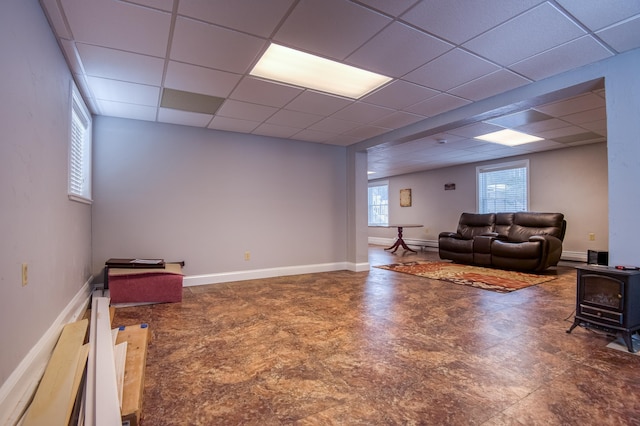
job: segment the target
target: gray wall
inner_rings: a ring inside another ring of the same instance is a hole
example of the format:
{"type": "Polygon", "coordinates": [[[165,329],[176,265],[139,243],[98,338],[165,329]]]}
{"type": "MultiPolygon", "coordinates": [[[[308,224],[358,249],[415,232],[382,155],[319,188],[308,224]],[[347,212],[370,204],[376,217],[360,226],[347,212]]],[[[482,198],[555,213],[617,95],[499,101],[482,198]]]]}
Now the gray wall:
{"type": "Polygon", "coordinates": [[[71,76],[43,13],[37,1],[12,0],[3,3],[0,15],[0,51],[2,55],[0,79],[0,97],[3,107],[0,119],[0,325],[0,385],[5,381],[90,277],[91,245],[91,206],[68,200],[67,187],[69,125],[69,95],[71,76]],[[28,263],[28,286],[21,286],[21,263],[28,263]]]}
{"type": "MultiPolygon", "coordinates": [[[[423,224],[425,228],[407,228],[403,234],[411,239],[436,240],[440,231],[455,231],[460,213],[476,211],[476,166],[525,159],[530,159],[530,211],[563,212],[568,223],[563,251],[586,254],[587,249],[608,250],[608,185],[607,148],[606,143],[597,143],[488,162],[476,163],[389,178],[390,202],[390,222],[423,224]],[[412,207],[399,207],[399,190],[405,188],[412,188],[412,207]],[[456,183],[456,190],[444,190],[444,183],[456,183]],[[589,241],[588,233],[595,233],[596,241],[589,241]]],[[[370,227],[369,237],[388,238],[395,236],[396,230],[370,227]]]]}
{"type": "Polygon", "coordinates": [[[93,205],[94,271],[98,272],[109,257],[155,257],[186,262],[185,275],[194,275],[339,262],[344,262],[346,255],[346,149],[341,147],[255,136],[174,125],[104,117],[94,120],[94,187],[95,201],[93,205]],[[243,260],[247,250],[250,254],[250,261],[243,260]]]}

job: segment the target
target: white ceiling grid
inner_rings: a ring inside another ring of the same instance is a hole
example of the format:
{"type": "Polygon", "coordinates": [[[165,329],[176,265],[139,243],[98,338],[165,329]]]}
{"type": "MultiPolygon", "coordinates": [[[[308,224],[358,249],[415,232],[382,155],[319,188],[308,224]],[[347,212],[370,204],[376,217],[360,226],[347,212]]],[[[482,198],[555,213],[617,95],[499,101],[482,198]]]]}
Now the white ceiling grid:
{"type": "MultiPolygon", "coordinates": [[[[72,70],[94,114],[171,123],[346,146],[520,86],[633,49],[640,47],[640,0],[486,0],[482,1],[368,0],[40,0],[72,70]],[[358,101],[258,79],[247,75],[270,41],[393,77],[393,81],[358,101]],[[224,102],[216,114],[203,114],[160,107],[163,88],[173,89],[224,98],[224,102]]],[[[435,136],[418,143],[421,148],[411,152],[411,160],[393,157],[398,146],[371,151],[369,164],[384,176],[447,165],[493,158],[507,151],[508,155],[567,146],[551,141],[506,149],[467,138],[456,140],[453,133],[440,136],[451,143],[437,145],[435,136]]],[[[561,104],[538,109],[554,118],[522,127],[543,135],[598,133],[604,141],[606,134],[605,110],[600,104],[584,111],[566,111],[561,104]]],[[[586,94],[579,103],[603,104],[604,92],[586,94]]]]}

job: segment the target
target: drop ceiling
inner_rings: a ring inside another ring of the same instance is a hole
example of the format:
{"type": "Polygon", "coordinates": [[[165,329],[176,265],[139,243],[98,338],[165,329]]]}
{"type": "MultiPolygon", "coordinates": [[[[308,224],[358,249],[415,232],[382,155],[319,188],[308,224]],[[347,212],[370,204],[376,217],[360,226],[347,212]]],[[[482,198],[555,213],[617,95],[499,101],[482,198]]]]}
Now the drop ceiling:
{"type": "MultiPolygon", "coordinates": [[[[529,83],[640,47],[640,0],[522,0],[448,1],[386,0],[40,0],[75,79],[93,114],[169,123],[342,146],[348,146],[529,83]],[[247,74],[272,42],[389,76],[393,81],[358,101],[260,79],[247,74]],[[170,96],[177,102],[161,103],[170,96]],[[190,108],[191,94],[195,107],[190,108]],[[203,103],[215,108],[202,108],[203,103]]],[[[403,143],[369,149],[369,168],[382,177],[606,140],[606,114],[603,87],[486,121],[467,124],[403,143]],[[546,139],[514,148],[474,140],[472,136],[511,127],[546,139]]]]}

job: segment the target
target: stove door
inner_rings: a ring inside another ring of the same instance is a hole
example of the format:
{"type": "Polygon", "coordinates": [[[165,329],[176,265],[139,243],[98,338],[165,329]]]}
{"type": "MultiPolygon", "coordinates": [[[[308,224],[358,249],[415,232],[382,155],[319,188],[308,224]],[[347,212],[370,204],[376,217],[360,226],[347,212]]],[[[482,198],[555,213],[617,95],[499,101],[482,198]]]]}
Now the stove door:
{"type": "Polygon", "coordinates": [[[616,278],[598,274],[592,274],[586,273],[581,275],[580,284],[580,302],[586,304],[619,312],[623,311],[624,291],[624,282],[616,278]]]}

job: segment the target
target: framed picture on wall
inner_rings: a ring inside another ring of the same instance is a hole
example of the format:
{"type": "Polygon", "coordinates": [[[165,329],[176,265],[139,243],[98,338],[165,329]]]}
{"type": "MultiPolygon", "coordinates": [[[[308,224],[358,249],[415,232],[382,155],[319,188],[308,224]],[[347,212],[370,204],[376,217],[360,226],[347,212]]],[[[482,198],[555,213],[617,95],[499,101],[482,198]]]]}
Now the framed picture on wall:
{"type": "Polygon", "coordinates": [[[412,203],[411,189],[401,189],[400,192],[400,206],[403,207],[409,207],[413,204],[412,203]]]}

